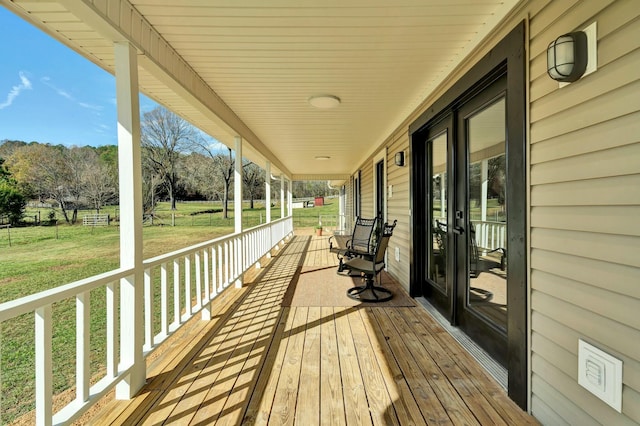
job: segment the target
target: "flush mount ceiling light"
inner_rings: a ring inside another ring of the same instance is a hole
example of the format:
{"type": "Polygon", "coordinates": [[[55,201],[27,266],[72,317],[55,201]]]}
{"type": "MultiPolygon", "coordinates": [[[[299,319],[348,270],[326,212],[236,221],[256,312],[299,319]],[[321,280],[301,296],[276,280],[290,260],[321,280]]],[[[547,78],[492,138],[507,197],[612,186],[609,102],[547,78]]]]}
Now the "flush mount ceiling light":
{"type": "Polygon", "coordinates": [[[341,102],[340,98],[336,96],[332,95],[314,95],[309,98],[308,102],[313,106],[320,109],[329,109],[337,107],[341,102]]]}
{"type": "Polygon", "coordinates": [[[315,156],[315,159],[318,160],[322,161],[324,160],[328,160],[331,158],[328,156],[315,156]]]}

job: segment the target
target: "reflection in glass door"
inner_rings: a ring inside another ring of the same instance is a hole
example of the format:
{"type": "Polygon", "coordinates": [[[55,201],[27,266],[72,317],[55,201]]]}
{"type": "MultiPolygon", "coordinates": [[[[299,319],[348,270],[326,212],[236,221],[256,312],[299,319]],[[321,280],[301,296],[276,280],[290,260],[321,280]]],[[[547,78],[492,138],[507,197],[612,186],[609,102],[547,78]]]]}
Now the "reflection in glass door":
{"type": "Polygon", "coordinates": [[[494,326],[506,333],[507,325],[507,267],[506,263],[507,241],[507,216],[505,146],[506,113],[505,108],[505,97],[501,98],[468,117],[466,129],[468,155],[467,186],[467,214],[468,270],[466,288],[466,307],[494,326]]]}
{"type": "Polygon", "coordinates": [[[430,217],[431,238],[432,243],[428,252],[430,258],[428,262],[428,276],[432,285],[446,295],[450,295],[450,287],[447,283],[447,187],[447,131],[426,142],[427,146],[430,169],[430,197],[431,212],[430,217]]]}

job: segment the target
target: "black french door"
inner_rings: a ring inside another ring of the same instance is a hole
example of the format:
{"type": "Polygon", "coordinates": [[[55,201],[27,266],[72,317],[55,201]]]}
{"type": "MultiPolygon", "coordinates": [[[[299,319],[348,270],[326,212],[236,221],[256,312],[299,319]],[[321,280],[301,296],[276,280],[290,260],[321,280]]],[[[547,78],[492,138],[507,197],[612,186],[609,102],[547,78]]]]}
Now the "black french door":
{"type": "Polygon", "coordinates": [[[508,269],[505,256],[507,252],[507,224],[506,123],[506,75],[497,76],[472,97],[462,102],[424,130],[425,134],[424,161],[425,166],[425,228],[424,248],[426,269],[422,292],[453,324],[458,326],[503,365],[507,363],[508,269]]]}
{"type": "MultiPolygon", "coordinates": [[[[448,230],[456,248],[453,254],[455,267],[455,297],[453,314],[454,322],[499,362],[506,366],[508,349],[507,339],[508,297],[508,265],[506,261],[508,220],[507,207],[509,203],[506,187],[508,183],[506,171],[506,75],[502,75],[472,98],[460,106],[456,113],[457,138],[453,144],[455,162],[451,175],[455,193],[451,200],[453,221],[448,230]]],[[[527,309],[524,305],[518,309],[527,309]]]]}
{"type": "Polygon", "coordinates": [[[509,396],[526,410],[528,373],[527,369],[526,204],[525,117],[524,25],[515,29],[446,93],[410,127],[412,154],[412,216],[413,254],[411,270],[411,294],[425,296],[453,325],[458,327],[507,369],[509,396]]]}

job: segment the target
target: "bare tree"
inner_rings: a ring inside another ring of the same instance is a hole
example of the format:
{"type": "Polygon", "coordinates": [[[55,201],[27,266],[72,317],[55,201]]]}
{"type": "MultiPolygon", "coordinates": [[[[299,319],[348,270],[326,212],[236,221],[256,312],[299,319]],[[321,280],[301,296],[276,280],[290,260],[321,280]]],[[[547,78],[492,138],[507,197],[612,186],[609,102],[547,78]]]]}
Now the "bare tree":
{"type": "MultiPolygon", "coordinates": [[[[259,166],[254,163],[246,161],[243,165],[243,178],[244,188],[250,200],[250,208],[254,209],[254,199],[263,194],[264,188],[264,178],[265,180],[264,171],[259,166]]],[[[268,209],[268,201],[266,206],[268,209]]]]}
{"type": "Polygon", "coordinates": [[[193,153],[184,158],[184,187],[187,192],[193,194],[197,193],[209,200],[222,199],[223,186],[215,179],[216,173],[213,159],[200,153],[193,153]]]}
{"type": "Polygon", "coordinates": [[[91,149],[86,152],[85,162],[82,167],[82,189],[84,195],[96,211],[96,213],[100,213],[101,208],[108,202],[116,198],[118,193],[117,186],[117,178],[112,167],[100,159],[97,152],[91,149]]]}
{"type": "Polygon", "coordinates": [[[141,140],[145,158],[152,175],[158,178],[161,183],[165,188],[170,201],[172,211],[176,209],[176,196],[178,185],[181,155],[191,150],[201,137],[197,128],[170,111],[162,107],[158,107],[148,112],[144,113],[141,125],[141,140]]]}
{"type": "MultiPolygon", "coordinates": [[[[234,174],[234,157],[231,148],[226,147],[227,151],[226,153],[221,149],[219,145],[212,144],[208,141],[201,139],[198,149],[204,155],[208,156],[212,161],[214,173],[217,176],[221,178],[222,185],[221,196],[223,203],[223,216],[226,220],[228,217],[228,208],[229,194],[234,174]]],[[[215,191],[216,181],[212,179],[210,184],[215,191]]]]}
{"type": "Polygon", "coordinates": [[[222,178],[224,186],[223,191],[223,217],[228,219],[228,209],[229,193],[234,173],[234,159],[232,155],[232,150],[228,147],[228,157],[221,153],[217,154],[214,158],[215,169],[222,178]]]}

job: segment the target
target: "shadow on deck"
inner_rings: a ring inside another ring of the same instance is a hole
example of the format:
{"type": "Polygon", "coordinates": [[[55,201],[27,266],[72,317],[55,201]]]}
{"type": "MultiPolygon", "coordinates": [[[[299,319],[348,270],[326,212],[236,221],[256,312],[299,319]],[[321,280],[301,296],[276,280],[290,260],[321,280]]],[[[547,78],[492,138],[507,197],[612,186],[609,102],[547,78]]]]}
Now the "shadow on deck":
{"type": "Polygon", "coordinates": [[[217,315],[210,321],[192,321],[149,363],[147,384],[132,401],[109,401],[87,424],[190,424],[194,425],[287,424],[315,425],[324,424],[362,425],[447,424],[537,424],[534,419],[523,412],[508,398],[504,391],[450,335],[438,325],[424,309],[418,306],[328,306],[310,301],[309,306],[282,306],[290,285],[302,267],[325,267],[337,265],[335,257],[328,252],[327,237],[297,235],[242,289],[229,288],[212,309],[217,315]]]}

